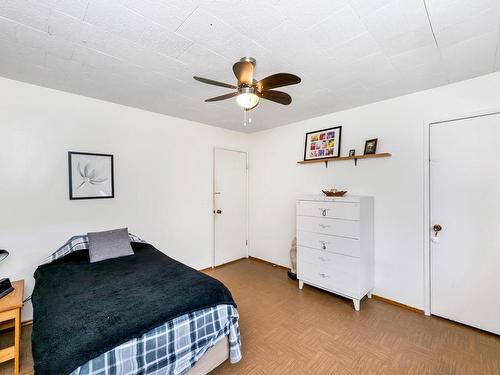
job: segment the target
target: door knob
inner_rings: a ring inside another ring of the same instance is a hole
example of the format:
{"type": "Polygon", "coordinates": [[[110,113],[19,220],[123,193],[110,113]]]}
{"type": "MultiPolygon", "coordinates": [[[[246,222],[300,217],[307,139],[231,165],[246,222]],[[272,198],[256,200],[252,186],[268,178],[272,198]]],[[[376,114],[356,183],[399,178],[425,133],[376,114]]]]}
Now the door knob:
{"type": "Polygon", "coordinates": [[[440,224],[436,224],[433,226],[434,236],[437,237],[438,235],[438,233],[442,230],[442,226],[440,224]]]}
{"type": "Polygon", "coordinates": [[[222,212],[222,210],[218,209],[214,212],[217,214],[221,214],[222,212]]]}

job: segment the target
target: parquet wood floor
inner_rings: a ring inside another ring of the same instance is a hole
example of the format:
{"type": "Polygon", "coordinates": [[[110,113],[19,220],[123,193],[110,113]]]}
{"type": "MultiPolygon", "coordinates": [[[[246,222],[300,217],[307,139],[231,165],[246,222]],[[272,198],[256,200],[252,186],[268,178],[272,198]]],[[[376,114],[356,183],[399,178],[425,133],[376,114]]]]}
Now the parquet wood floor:
{"type": "MultiPolygon", "coordinates": [[[[351,301],[308,286],[300,292],[296,283],[288,279],[284,269],[248,259],[205,272],[223,281],[230,288],[238,305],[243,347],[243,360],[235,365],[225,363],[213,371],[211,375],[232,374],[257,375],[262,374],[407,374],[500,375],[500,337],[446,320],[417,313],[379,301],[363,299],[360,313],[354,310],[351,301]]],[[[33,375],[30,345],[31,326],[23,329],[21,361],[21,375],[33,375]]],[[[0,364],[0,375],[12,375],[12,364],[0,364]]]]}

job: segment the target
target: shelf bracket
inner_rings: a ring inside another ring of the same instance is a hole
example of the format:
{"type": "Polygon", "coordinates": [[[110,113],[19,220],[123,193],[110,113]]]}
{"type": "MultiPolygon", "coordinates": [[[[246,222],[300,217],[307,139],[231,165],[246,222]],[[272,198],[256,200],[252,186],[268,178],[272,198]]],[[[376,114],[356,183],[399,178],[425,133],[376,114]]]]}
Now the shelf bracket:
{"type": "Polygon", "coordinates": [[[356,167],[357,165],[358,158],[354,158],[354,163],[356,167]]]}
{"type": "Polygon", "coordinates": [[[325,160],[325,168],[328,168],[328,160],[325,160]]]}

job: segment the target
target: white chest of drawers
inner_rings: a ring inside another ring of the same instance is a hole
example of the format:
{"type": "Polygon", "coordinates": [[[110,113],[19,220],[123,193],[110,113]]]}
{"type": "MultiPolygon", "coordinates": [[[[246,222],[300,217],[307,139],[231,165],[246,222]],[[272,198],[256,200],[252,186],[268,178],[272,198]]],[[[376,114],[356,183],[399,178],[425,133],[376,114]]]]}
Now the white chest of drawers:
{"type": "Polygon", "coordinates": [[[360,310],[360,300],[367,294],[369,298],[373,289],[374,277],[373,215],[373,197],[363,196],[329,197],[313,195],[300,197],[296,204],[297,226],[297,272],[300,290],[306,283],[346,297],[352,299],[356,310],[360,310]]]}

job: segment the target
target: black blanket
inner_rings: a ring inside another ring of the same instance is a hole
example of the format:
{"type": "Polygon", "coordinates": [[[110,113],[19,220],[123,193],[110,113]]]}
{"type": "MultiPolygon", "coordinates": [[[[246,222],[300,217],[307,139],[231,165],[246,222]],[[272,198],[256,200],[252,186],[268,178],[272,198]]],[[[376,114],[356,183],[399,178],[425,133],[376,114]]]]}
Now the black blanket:
{"type": "Polygon", "coordinates": [[[220,282],[172,259],[148,244],[132,243],[135,255],[102,261],[97,263],[89,263],[88,250],[77,251],[49,264],[38,267],[35,273],[35,286],[32,298],[34,310],[32,338],[32,347],[35,375],[64,375],[103,353],[177,317],[187,313],[221,304],[229,304],[236,306],[228,289],[220,282]]]}

